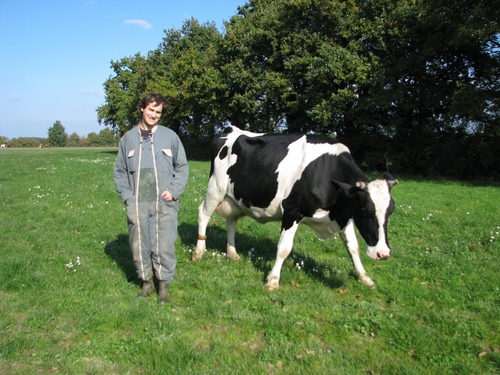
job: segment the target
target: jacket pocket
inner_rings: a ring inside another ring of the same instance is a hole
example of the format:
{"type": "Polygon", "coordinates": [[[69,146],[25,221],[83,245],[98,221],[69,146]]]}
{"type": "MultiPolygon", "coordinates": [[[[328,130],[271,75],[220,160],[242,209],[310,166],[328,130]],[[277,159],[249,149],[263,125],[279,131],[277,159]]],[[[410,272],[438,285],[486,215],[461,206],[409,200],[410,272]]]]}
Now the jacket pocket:
{"type": "Polygon", "coordinates": [[[159,207],[158,209],[161,214],[168,216],[172,216],[172,219],[176,217],[177,217],[178,212],[180,207],[180,203],[179,200],[167,201],[169,202],[166,201],[162,198],[160,198],[159,203],[159,207]]]}
{"type": "Polygon", "coordinates": [[[135,149],[133,149],[129,151],[127,157],[128,163],[127,161],[129,173],[133,174],[134,173],[137,171],[137,166],[138,162],[137,157],[135,154],[135,149]]]}

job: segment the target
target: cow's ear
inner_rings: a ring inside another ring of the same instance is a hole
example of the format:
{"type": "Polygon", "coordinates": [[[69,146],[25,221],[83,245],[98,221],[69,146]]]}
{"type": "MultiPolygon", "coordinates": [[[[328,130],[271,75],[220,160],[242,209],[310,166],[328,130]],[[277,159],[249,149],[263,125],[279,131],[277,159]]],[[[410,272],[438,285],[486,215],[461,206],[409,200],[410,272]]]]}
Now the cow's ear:
{"type": "Polygon", "coordinates": [[[398,185],[398,180],[393,178],[389,173],[384,173],[381,178],[385,180],[387,183],[389,187],[389,189],[392,189],[397,183],[398,185]]]}
{"type": "Polygon", "coordinates": [[[389,190],[397,184],[398,184],[398,180],[397,179],[393,179],[391,180],[386,180],[388,184],[389,188],[389,190]]]}
{"type": "Polygon", "coordinates": [[[344,194],[345,195],[351,195],[353,192],[354,186],[351,185],[347,183],[342,182],[335,180],[331,180],[331,182],[335,189],[344,194]]]}
{"type": "Polygon", "coordinates": [[[363,181],[360,181],[356,182],[356,187],[361,190],[366,190],[367,188],[367,183],[363,181]]]}

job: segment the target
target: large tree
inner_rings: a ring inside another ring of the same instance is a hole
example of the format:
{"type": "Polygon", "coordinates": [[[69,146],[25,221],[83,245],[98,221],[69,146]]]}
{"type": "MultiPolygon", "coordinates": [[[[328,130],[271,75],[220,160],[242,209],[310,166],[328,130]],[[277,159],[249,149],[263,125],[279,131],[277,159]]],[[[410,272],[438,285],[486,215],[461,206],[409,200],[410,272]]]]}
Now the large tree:
{"type": "Polygon", "coordinates": [[[81,147],[83,144],[79,135],[75,132],[74,132],[68,137],[67,146],[70,147],[81,147]]]}
{"type": "Polygon", "coordinates": [[[134,55],[136,56],[123,58],[118,61],[111,61],[111,67],[114,72],[114,77],[107,80],[104,84],[106,103],[97,108],[97,116],[99,123],[108,126],[114,131],[122,134],[127,130],[138,123],[140,119],[140,113],[137,106],[141,95],[145,92],[146,86],[146,79],[145,74],[147,67],[147,59],[139,54],[134,55]]]}
{"type": "Polygon", "coordinates": [[[167,111],[159,124],[168,125],[181,134],[189,134],[193,136],[214,134],[214,127],[221,122],[218,109],[221,86],[220,74],[215,64],[217,58],[218,48],[222,36],[213,23],[202,24],[192,19],[185,22],[181,30],[171,29],[165,32],[165,36],[156,50],[150,51],[145,58],[139,54],[110,63],[115,75],[105,82],[106,103],[97,109],[99,122],[112,128],[120,133],[124,133],[140,120],[137,104],[141,96],[149,92],[160,92],[166,97],[168,104],[167,111]]]}
{"type": "Polygon", "coordinates": [[[464,0],[378,0],[249,0],[225,25],[225,33],[219,33],[213,24],[200,25],[194,18],[185,22],[181,30],[169,30],[157,49],[144,56],[136,55],[111,64],[116,75],[105,82],[106,103],[97,109],[99,121],[122,133],[139,121],[136,104],[141,95],[149,91],[161,91],[167,98],[170,106],[162,121],[183,135],[192,138],[209,137],[227,122],[255,131],[274,132],[296,131],[335,134],[370,168],[389,168],[420,173],[481,174],[492,169],[498,162],[500,67],[499,8],[493,0],[468,1],[464,0]],[[443,144],[449,152],[442,153],[443,144]]]}
{"type": "MultiPolygon", "coordinates": [[[[492,144],[474,150],[469,148],[471,138],[482,138],[485,142],[499,127],[499,75],[500,62],[498,53],[499,7],[488,1],[472,3],[460,0],[434,1],[425,0],[418,2],[398,2],[396,8],[391,9],[391,2],[379,1],[364,8],[364,14],[371,14],[384,21],[377,38],[365,47],[378,58],[378,80],[374,81],[360,93],[359,100],[347,116],[345,137],[350,144],[355,145],[366,155],[366,150],[377,151],[380,162],[393,162],[403,170],[444,174],[453,170],[452,174],[474,172],[464,166],[464,159],[455,156],[464,153],[490,155],[493,151],[492,144]]],[[[477,158],[470,166],[477,165],[477,158]]]]}
{"type": "Polygon", "coordinates": [[[481,1],[473,4],[464,0],[438,1],[395,1],[267,0],[250,0],[229,22],[225,39],[226,63],[223,68],[229,89],[225,107],[229,117],[239,124],[259,131],[309,131],[335,134],[364,158],[371,167],[386,168],[390,165],[409,171],[446,173],[473,172],[478,162],[470,163],[471,168],[463,168],[463,160],[454,156],[462,149],[485,158],[481,170],[491,168],[498,145],[492,142],[499,130],[499,7],[492,1],[481,1]],[[454,153],[441,153],[443,144],[454,149],[454,153]]]}
{"type": "Polygon", "coordinates": [[[239,14],[233,17],[228,25],[225,39],[226,63],[223,67],[229,88],[227,108],[234,109],[228,115],[241,125],[248,125],[252,129],[264,131],[310,131],[328,133],[337,131],[347,110],[351,107],[357,96],[357,90],[368,82],[371,61],[362,55],[362,45],[357,41],[361,34],[357,29],[351,29],[345,26],[357,23],[354,4],[350,2],[318,1],[262,1],[252,0],[239,10],[239,14]]]}
{"type": "Polygon", "coordinates": [[[48,129],[48,141],[52,146],[63,147],[67,144],[68,136],[66,132],[64,127],[58,119],[53,125],[53,126],[48,129]]]}
{"type": "Polygon", "coordinates": [[[150,75],[151,79],[147,89],[152,90],[158,89],[165,94],[168,104],[168,109],[164,121],[181,134],[194,137],[203,136],[213,136],[215,127],[221,123],[220,110],[220,95],[222,88],[220,73],[217,64],[220,43],[223,38],[214,23],[201,24],[194,19],[186,21],[180,30],[169,30],[163,40],[158,49],[149,55],[150,75]]]}

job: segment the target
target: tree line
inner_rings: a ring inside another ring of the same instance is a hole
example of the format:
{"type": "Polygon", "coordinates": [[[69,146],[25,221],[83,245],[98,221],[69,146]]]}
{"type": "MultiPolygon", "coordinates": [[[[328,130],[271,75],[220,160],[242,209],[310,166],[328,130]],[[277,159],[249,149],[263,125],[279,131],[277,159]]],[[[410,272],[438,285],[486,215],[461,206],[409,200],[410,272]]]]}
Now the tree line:
{"type": "Polygon", "coordinates": [[[499,178],[500,146],[499,76],[500,72],[500,8],[494,0],[401,0],[249,0],[225,24],[225,31],[219,31],[213,22],[202,24],[194,19],[186,20],[181,29],[167,29],[157,49],[111,62],[113,75],[104,82],[105,103],[97,108],[98,121],[120,135],[139,122],[137,103],[142,94],[153,91],[164,93],[170,105],[161,123],[172,128],[190,143],[205,144],[228,123],[248,130],[272,133],[299,132],[331,135],[348,146],[356,159],[368,170],[387,170],[394,173],[467,178],[499,178]]]}
{"type": "Polygon", "coordinates": [[[12,148],[37,147],[92,147],[117,146],[119,138],[111,129],[105,128],[98,133],[92,132],[85,137],[79,135],[75,132],[69,135],[66,132],[65,128],[58,119],[48,130],[48,134],[47,138],[33,137],[22,137],[10,139],[4,136],[0,136],[0,142],[7,147],[12,148]]]}

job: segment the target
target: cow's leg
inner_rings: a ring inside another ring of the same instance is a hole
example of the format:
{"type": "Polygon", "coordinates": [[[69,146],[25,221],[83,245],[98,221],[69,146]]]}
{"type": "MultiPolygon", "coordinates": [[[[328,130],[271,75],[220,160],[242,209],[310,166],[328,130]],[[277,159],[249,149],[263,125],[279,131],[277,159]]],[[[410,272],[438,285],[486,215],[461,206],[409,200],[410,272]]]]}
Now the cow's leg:
{"type": "Polygon", "coordinates": [[[198,206],[198,238],[196,247],[191,255],[191,260],[200,259],[206,250],[206,229],[211,216],[218,207],[224,200],[226,193],[225,186],[227,186],[227,177],[221,178],[218,179],[215,174],[210,177],[208,184],[206,196],[203,202],[198,206]]]}
{"type": "Polygon", "coordinates": [[[207,204],[206,204],[208,197],[198,206],[198,238],[196,247],[193,251],[191,255],[191,260],[193,261],[201,258],[206,250],[206,229],[210,218],[216,207],[210,208],[211,207],[206,208],[207,204]]]}
{"type": "Polygon", "coordinates": [[[198,238],[196,247],[191,255],[191,260],[193,261],[201,258],[206,250],[206,229],[211,216],[218,206],[224,199],[224,192],[218,189],[213,178],[211,178],[209,182],[205,199],[198,207],[198,238]]]}
{"type": "Polygon", "coordinates": [[[270,273],[267,278],[266,289],[269,291],[273,291],[279,287],[280,274],[282,266],[285,260],[289,255],[292,249],[294,237],[298,227],[298,223],[294,222],[290,228],[286,229],[282,229],[280,239],[278,244],[276,261],[270,273]]]}
{"type": "Polygon", "coordinates": [[[374,286],[373,282],[368,276],[361,262],[360,255],[359,246],[356,235],[352,219],[340,233],[342,239],[354,265],[355,273],[359,281],[369,286],[374,286]]]}
{"type": "Polygon", "coordinates": [[[227,258],[234,260],[239,260],[240,258],[236,251],[235,244],[235,238],[236,226],[239,218],[245,214],[241,210],[231,198],[226,196],[224,200],[217,206],[216,211],[218,214],[226,219],[227,246],[226,253],[227,258]]]}
{"type": "Polygon", "coordinates": [[[235,246],[235,239],[236,225],[238,221],[239,217],[236,217],[232,216],[226,219],[227,242],[227,246],[226,257],[233,260],[239,260],[240,258],[236,251],[235,246]]]}

